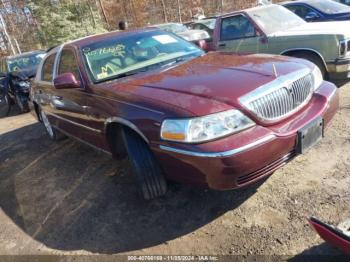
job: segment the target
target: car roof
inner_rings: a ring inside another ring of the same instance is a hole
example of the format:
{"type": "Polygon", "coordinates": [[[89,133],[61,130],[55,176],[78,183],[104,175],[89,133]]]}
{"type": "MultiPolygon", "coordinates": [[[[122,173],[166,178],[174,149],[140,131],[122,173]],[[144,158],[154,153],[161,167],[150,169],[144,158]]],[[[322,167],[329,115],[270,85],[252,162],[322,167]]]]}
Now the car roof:
{"type": "Polygon", "coordinates": [[[269,5],[258,6],[254,7],[241,10],[225,13],[220,15],[216,17],[212,17],[210,18],[215,18],[224,16],[238,13],[243,13],[241,12],[245,13],[256,10],[264,9],[269,8],[275,6],[280,6],[276,4],[267,4],[269,5]]]}
{"type": "Polygon", "coordinates": [[[64,45],[73,45],[79,47],[98,41],[104,40],[113,37],[122,37],[135,35],[135,34],[143,32],[149,32],[159,30],[158,28],[150,27],[146,28],[140,29],[134,29],[122,31],[115,31],[99,34],[89,36],[70,41],[63,44],[64,45]]]}
{"type": "Polygon", "coordinates": [[[298,3],[311,4],[314,2],[320,2],[320,0],[289,0],[291,1],[286,1],[278,3],[279,4],[281,5],[298,3]]]}
{"type": "Polygon", "coordinates": [[[47,53],[43,50],[36,50],[32,51],[26,52],[19,54],[6,57],[9,59],[23,57],[34,54],[45,53],[47,53]]]}

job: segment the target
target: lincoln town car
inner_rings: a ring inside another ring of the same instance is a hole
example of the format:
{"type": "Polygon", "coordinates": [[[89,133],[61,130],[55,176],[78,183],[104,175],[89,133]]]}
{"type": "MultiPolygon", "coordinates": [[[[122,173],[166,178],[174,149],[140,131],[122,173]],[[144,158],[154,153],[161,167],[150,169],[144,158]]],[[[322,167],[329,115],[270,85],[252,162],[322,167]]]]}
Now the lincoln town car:
{"type": "Polygon", "coordinates": [[[324,81],[318,67],[306,60],[275,55],[246,55],[227,52],[204,52],[194,45],[171,33],[155,28],[108,33],[88,37],[63,44],[50,50],[40,65],[31,93],[35,113],[39,121],[43,123],[50,138],[56,140],[68,136],[111,154],[117,159],[128,158],[136,181],[144,198],[150,199],[166,194],[168,180],[220,190],[227,190],[246,186],[268,176],[299,154],[303,153],[320,141],[338,108],[338,89],[331,83],[324,81]]]}

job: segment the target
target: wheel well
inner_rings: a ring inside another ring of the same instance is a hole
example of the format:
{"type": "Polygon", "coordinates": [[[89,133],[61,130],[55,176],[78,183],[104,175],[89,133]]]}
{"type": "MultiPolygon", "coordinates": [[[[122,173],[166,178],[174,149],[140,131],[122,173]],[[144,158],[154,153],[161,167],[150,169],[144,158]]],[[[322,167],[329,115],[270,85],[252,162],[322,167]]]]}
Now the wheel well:
{"type": "Polygon", "coordinates": [[[107,141],[110,147],[113,157],[117,159],[123,159],[127,157],[127,152],[124,144],[123,135],[122,133],[123,129],[128,132],[132,132],[133,133],[143,140],[145,139],[137,132],[131,128],[126,125],[120,123],[114,122],[107,124],[106,131],[106,135],[107,141]]]}
{"type": "Polygon", "coordinates": [[[306,50],[303,49],[299,50],[293,50],[287,51],[281,54],[282,55],[297,57],[296,55],[299,54],[303,54],[310,55],[317,58],[322,64],[326,70],[327,72],[327,66],[321,54],[320,54],[315,51],[311,50],[306,50]]]}
{"type": "Polygon", "coordinates": [[[320,54],[315,51],[311,50],[306,50],[300,49],[302,50],[292,50],[284,52],[281,55],[289,56],[293,57],[297,57],[297,54],[306,54],[314,57],[318,59],[324,67],[324,68],[327,73],[327,66],[323,58],[320,54]]]}

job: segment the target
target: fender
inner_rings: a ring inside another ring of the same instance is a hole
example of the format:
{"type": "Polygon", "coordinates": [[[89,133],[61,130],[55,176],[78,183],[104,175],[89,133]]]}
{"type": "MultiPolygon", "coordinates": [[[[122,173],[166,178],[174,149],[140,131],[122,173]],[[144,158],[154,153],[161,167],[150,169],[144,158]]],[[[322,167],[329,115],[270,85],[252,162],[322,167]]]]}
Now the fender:
{"type": "Polygon", "coordinates": [[[280,53],[280,55],[285,55],[286,53],[298,51],[304,51],[311,52],[315,54],[320,57],[327,72],[328,72],[328,68],[326,62],[323,57],[321,53],[320,53],[316,50],[309,48],[291,48],[293,49],[288,49],[283,51],[283,52],[280,53]]]}
{"type": "Polygon", "coordinates": [[[149,144],[149,140],[146,137],[140,130],[138,127],[128,120],[127,120],[123,118],[117,117],[109,117],[111,118],[107,118],[104,125],[104,133],[107,134],[107,128],[108,124],[115,123],[117,123],[126,126],[134,131],[141,136],[144,141],[148,144],[149,144]]]}

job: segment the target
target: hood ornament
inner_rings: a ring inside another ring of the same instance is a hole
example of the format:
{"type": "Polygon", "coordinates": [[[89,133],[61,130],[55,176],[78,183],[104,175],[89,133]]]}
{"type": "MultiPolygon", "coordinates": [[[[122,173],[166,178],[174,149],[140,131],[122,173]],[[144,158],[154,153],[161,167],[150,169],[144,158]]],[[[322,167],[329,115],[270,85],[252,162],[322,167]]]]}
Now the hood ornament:
{"type": "Polygon", "coordinates": [[[273,71],[276,78],[278,77],[277,68],[276,70],[276,66],[273,62],[272,67],[273,65],[273,71]]]}

